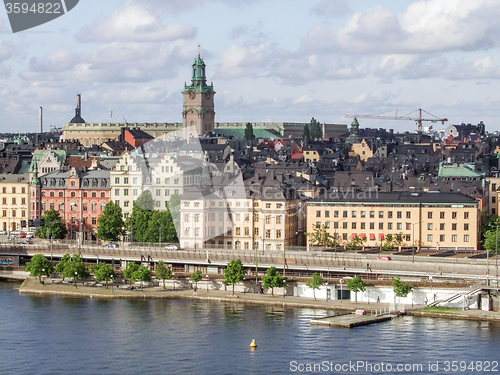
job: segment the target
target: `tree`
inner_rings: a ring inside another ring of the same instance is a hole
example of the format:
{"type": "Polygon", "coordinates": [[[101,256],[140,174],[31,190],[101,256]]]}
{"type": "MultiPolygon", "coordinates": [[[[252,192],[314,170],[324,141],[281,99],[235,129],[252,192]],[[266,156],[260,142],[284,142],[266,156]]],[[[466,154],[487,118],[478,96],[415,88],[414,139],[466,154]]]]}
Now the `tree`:
{"type": "Polygon", "coordinates": [[[316,272],[312,275],[312,279],[305,285],[313,289],[313,291],[314,299],[316,300],[315,294],[315,290],[320,288],[325,282],[325,280],[316,272]]]}
{"type": "Polygon", "coordinates": [[[492,224],[493,226],[500,222],[499,217],[499,216],[495,214],[489,214],[488,207],[484,207],[481,211],[481,223],[480,227],[481,235],[481,240],[484,240],[486,236],[485,237],[486,233],[492,229],[492,224]]]}
{"type": "Polygon", "coordinates": [[[391,251],[391,250],[399,248],[399,246],[402,246],[403,242],[403,233],[398,233],[396,234],[387,234],[385,237],[385,241],[382,247],[383,252],[384,251],[391,251]]]}
{"type": "Polygon", "coordinates": [[[190,278],[194,283],[195,281],[195,291],[197,288],[197,282],[199,282],[202,278],[202,274],[201,270],[197,270],[192,274],[191,274],[190,278]]]}
{"type": "Polygon", "coordinates": [[[157,262],[156,273],[156,279],[157,279],[163,280],[163,289],[165,289],[165,280],[169,280],[173,277],[170,267],[166,266],[166,263],[161,260],[157,262]]]}
{"type": "Polygon", "coordinates": [[[60,262],[56,265],[55,269],[55,273],[56,273],[60,274],[63,278],[64,281],[64,270],[67,265],[67,263],[71,260],[71,256],[69,254],[65,254],[61,259],[60,262]]]}
{"type": "Polygon", "coordinates": [[[485,226],[484,230],[486,231],[482,233],[484,240],[484,247],[487,251],[493,253],[491,254],[496,254],[498,249],[497,248],[499,244],[497,242],[497,234],[498,232],[500,238],[500,228],[497,233],[497,225],[500,227],[500,218],[495,215],[494,220],[490,220],[488,226],[485,226]]]}
{"type": "Polygon", "coordinates": [[[360,276],[355,276],[347,282],[347,289],[354,292],[355,294],[355,303],[357,303],[357,292],[363,291],[363,293],[366,289],[366,286],[360,276]]]}
{"type": "Polygon", "coordinates": [[[92,265],[91,269],[94,273],[94,276],[97,282],[105,281],[106,283],[106,288],[108,288],[108,282],[112,280],[115,276],[115,274],[114,270],[112,266],[104,262],[99,262],[99,263],[92,265]]]}
{"type": "Polygon", "coordinates": [[[351,239],[351,241],[346,244],[345,248],[348,250],[361,250],[363,249],[363,245],[367,240],[367,238],[365,237],[360,237],[357,233],[355,237],[351,239]]]}
{"type": "Polygon", "coordinates": [[[46,211],[41,215],[41,219],[43,219],[45,224],[39,228],[36,232],[36,236],[43,239],[48,239],[52,238],[57,239],[63,239],[68,234],[67,229],[65,224],[58,211],[52,209],[46,211]]]}
{"type": "Polygon", "coordinates": [[[155,205],[151,192],[149,190],[145,190],[139,197],[135,202],[137,206],[143,210],[147,210],[150,211],[154,209],[155,205]]]}
{"type": "Polygon", "coordinates": [[[405,297],[413,290],[413,286],[411,286],[407,283],[406,282],[402,283],[399,277],[399,276],[394,278],[392,283],[394,290],[395,295],[399,297],[405,297]]]}
{"type": "Polygon", "coordinates": [[[109,201],[106,205],[102,213],[98,218],[97,221],[98,226],[97,231],[97,236],[103,240],[112,241],[117,241],[124,231],[124,222],[122,216],[122,210],[120,206],[116,204],[112,201],[109,201]]]}
{"type": "Polygon", "coordinates": [[[244,135],[244,139],[247,140],[253,140],[256,138],[254,134],[253,127],[252,123],[248,122],[247,124],[246,122],[246,126],[244,135]]]}
{"type": "Polygon", "coordinates": [[[174,227],[177,231],[176,233],[179,233],[180,227],[180,196],[179,194],[175,194],[170,197],[168,204],[171,215],[171,217],[173,221],[174,227]]]}
{"type": "Polygon", "coordinates": [[[336,246],[336,240],[332,237],[331,237],[329,232],[324,224],[318,228],[314,223],[312,232],[307,232],[306,235],[309,239],[310,243],[313,245],[328,247],[332,247],[336,246]]]}
{"type": "Polygon", "coordinates": [[[73,278],[74,282],[75,288],[77,287],[76,280],[81,279],[88,278],[90,274],[87,268],[84,263],[83,259],[78,254],[74,254],[67,262],[63,270],[63,276],[69,278],[73,278]]]}
{"type": "Polygon", "coordinates": [[[263,285],[264,289],[268,289],[271,288],[272,292],[272,296],[274,296],[274,287],[280,288],[281,287],[285,287],[286,283],[286,278],[283,278],[281,274],[279,273],[275,267],[269,267],[271,268],[267,269],[266,274],[262,279],[263,281],[263,285]]]}
{"type": "Polygon", "coordinates": [[[303,134],[303,138],[307,139],[309,142],[311,139],[311,138],[309,126],[310,125],[306,124],[304,126],[303,134]]]}
{"type": "Polygon", "coordinates": [[[31,276],[39,278],[39,282],[41,283],[41,276],[49,276],[52,274],[53,270],[52,264],[50,260],[46,258],[43,254],[37,254],[32,257],[31,261],[26,264],[25,271],[30,273],[31,276]]]}
{"type": "Polygon", "coordinates": [[[323,134],[321,126],[319,122],[313,117],[312,118],[309,126],[310,138],[315,139],[321,139],[323,138],[323,134]]]}
{"type": "Polygon", "coordinates": [[[137,280],[141,281],[141,291],[143,291],[143,282],[150,282],[151,280],[151,272],[148,268],[143,265],[140,265],[134,273],[133,277],[137,280]]]}
{"type": "Polygon", "coordinates": [[[126,268],[123,272],[124,277],[128,279],[130,284],[135,283],[135,282],[137,279],[135,273],[139,268],[139,266],[137,263],[133,262],[127,262],[126,267],[126,268]]]}
{"type": "Polygon", "coordinates": [[[238,259],[229,262],[224,270],[225,280],[222,282],[225,286],[232,285],[232,292],[234,295],[234,286],[235,284],[244,280],[245,271],[242,263],[240,259],[238,259]]]}

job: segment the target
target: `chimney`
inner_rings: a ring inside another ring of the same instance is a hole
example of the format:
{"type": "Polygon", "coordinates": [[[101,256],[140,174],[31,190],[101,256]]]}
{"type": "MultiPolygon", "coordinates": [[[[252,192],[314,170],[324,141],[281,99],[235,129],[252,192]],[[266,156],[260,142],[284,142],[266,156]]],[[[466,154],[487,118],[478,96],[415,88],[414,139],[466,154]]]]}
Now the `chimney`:
{"type": "Polygon", "coordinates": [[[81,94],[78,94],[77,97],[77,109],[78,107],[80,114],[81,112],[81,94]]]}
{"type": "Polygon", "coordinates": [[[39,107],[39,133],[43,133],[43,116],[42,118],[43,112],[43,108],[41,107],[39,107]]]}

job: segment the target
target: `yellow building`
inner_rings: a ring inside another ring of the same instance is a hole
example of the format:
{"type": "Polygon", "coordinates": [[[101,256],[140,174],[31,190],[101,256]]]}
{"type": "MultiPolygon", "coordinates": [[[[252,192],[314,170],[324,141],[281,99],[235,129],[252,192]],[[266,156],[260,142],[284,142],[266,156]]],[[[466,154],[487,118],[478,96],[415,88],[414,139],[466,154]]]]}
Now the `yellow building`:
{"type": "Polygon", "coordinates": [[[488,210],[489,214],[494,214],[498,215],[500,213],[499,208],[499,204],[500,182],[500,177],[488,177],[487,180],[489,188],[488,195],[488,210]]]}
{"type": "MultiPolygon", "coordinates": [[[[320,228],[324,225],[331,238],[338,238],[339,242],[344,245],[357,236],[365,239],[364,246],[382,246],[388,234],[395,235],[401,235],[403,241],[402,246],[415,246],[423,250],[474,250],[478,248],[480,218],[478,201],[460,193],[421,192],[417,193],[405,192],[351,192],[329,193],[307,202],[307,224],[308,232],[313,232],[314,228],[320,228]]],[[[308,249],[312,244],[308,238],[308,249]]]]}
{"type": "Polygon", "coordinates": [[[366,161],[369,158],[373,157],[373,152],[368,144],[364,138],[360,143],[353,143],[351,147],[351,151],[349,152],[349,156],[352,157],[359,156],[360,160],[366,161]]]}
{"type": "Polygon", "coordinates": [[[28,213],[29,189],[29,178],[28,174],[0,174],[0,189],[1,193],[0,203],[1,207],[0,216],[0,229],[8,233],[18,230],[21,230],[23,223],[25,228],[27,227],[28,213]]]}

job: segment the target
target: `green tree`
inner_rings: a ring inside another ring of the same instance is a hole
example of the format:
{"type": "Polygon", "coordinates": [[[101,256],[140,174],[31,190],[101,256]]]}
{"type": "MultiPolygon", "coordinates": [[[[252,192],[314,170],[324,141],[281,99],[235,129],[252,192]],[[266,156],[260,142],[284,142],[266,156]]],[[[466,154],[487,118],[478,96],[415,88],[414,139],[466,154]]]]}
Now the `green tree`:
{"type": "Polygon", "coordinates": [[[77,253],[71,256],[70,260],[67,261],[66,265],[63,270],[63,276],[67,278],[73,278],[74,282],[75,288],[78,287],[76,283],[77,279],[84,279],[89,277],[89,271],[85,265],[83,259],[77,253]]]}
{"type": "Polygon", "coordinates": [[[488,226],[484,227],[484,231],[482,234],[484,238],[484,245],[483,245],[487,252],[491,252],[492,254],[496,254],[498,249],[500,251],[500,246],[497,242],[500,238],[500,227],[498,231],[497,231],[497,226],[500,226],[500,218],[495,215],[495,220],[490,220],[488,226]],[[498,232],[498,236],[498,240],[497,239],[497,232],[498,232]]]}
{"type": "Polygon", "coordinates": [[[192,273],[190,277],[191,281],[195,282],[195,291],[197,288],[197,284],[202,278],[202,274],[201,270],[197,270],[193,273],[192,273]]]}
{"type": "Polygon", "coordinates": [[[31,276],[40,278],[38,279],[41,284],[41,276],[49,276],[52,274],[53,270],[52,264],[50,260],[46,258],[43,254],[37,254],[32,257],[31,261],[26,264],[25,272],[29,272],[31,276]]]}
{"type": "Polygon", "coordinates": [[[360,236],[356,234],[356,236],[349,241],[346,245],[345,248],[348,250],[363,250],[364,242],[368,241],[366,237],[360,237],[360,236]]]}
{"type": "Polygon", "coordinates": [[[310,138],[315,139],[322,139],[323,137],[322,127],[321,126],[319,122],[313,117],[312,118],[309,126],[310,138]]]}
{"type": "Polygon", "coordinates": [[[305,233],[309,240],[312,245],[328,247],[332,247],[336,246],[336,242],[337,242],[334,238],[330,236],[328,230],[324,224],[318,228],[314,223],[312,226],[312,232],[305,233]]]}
{"type": "Polygon", "coordinates": [[[403,245],[403,232],[392,235],[394,234],[387,234],[385,237],[385,241],[382,247],[383,252],[384,251],[390,251],[398,248],[403,245]]]}
{"type": "Polygon", "coordinates": [[[246,122],[246,126],[244,135],[244,139],[247,140],[253,140],[256,138],[254,134],[253,127],[252,123],[248,122],[247,124],[246,122]]]}
{"type": "Polygon", "coordinates": [[[143,283],[146,282],[150,282],[152,273],[151,272],[148,268],[143,265],[140,265],[134,273],[134,278],[137,280],[141,281],[141,291],[143,291],[143,283]]]}
{"type": "Polygon", "coordinates": [[[311,136],[309,126],[310,125],[306,124],[304,126],[303,134],[302,136],[309,141],[311,140],[311,136]]]}
{"type": "Polygon", "coordinates": [[[98,218],[97,221],[98,226],[97,231],[97,236],[103,240],[112,241],[117,241],[124,231],[124,222],[122,216],[122,210],[120,206],[116,204],[112,201],[109,201],[106,205],[102,213],[98,218]]]}
{"type": "Polygon", "coordinates": [[[392,283],[394,290],[395,295],[399,297],[406,297],[413,289],[413,287],[409,285],[409,284],[405,282],[403,283],[398,276],[393,279],[392,283]]]}
{"type": "Polygon", "coordinates": [[[244,280],[245,271],[242,263],[240,259],[236,259],[238,260],[233,260],[228,263],[224,271],[225,280],[222,282],[225,286],[232,285],[232,292],[234,295],[234,288],[235,284],[244,280]]]}
{"type": "Polygon", "coordinates": [[[39,228],[36,232],[36,236],[43,239],[48,239],[52,238],[57,239],[61,239],[65,238],[68,232],[65,224],[58,211],[53,209],[45,211],[40,218],[44,220],[45,224],[39,228]]]}
{"type": "Polygon", "coordinates": [[[164,280],[163,281],[163,289],[165,289],[165,280],[169,280],[173,277],[172,272],[170,267],[168,267],[164,261],[160,260],[157,264],[156,271],[156,279],[164,280]]]}
{"type": "Polygon", "coordinates": [[[355,276],[347,282],[347,289],[354,292],[355,294],[355,303],[357,303],[357,292],[363,291],[363,293],[366,289],[366,286],[360,276],[355,276]]]}
{"type": "Polygon", "coordinates": [[[91,266],[91,270],[94,272],[94,276],[97,282],[105,281],[106,283],[106,288],[108,288],[108,282],[112,280],[116,276],[114,270],[112,266],[104,262],[100,262],[91,266]]]}
{"type": "Polygon", "coordinates": [[[271,267],[266,271],[266,275],[264,275],[262,279],[263,281],[263,285],[264,289],[268,289],[271,288],[272,292],[272,296],[274,296],[274,289],[275,287],[280,288],[285,287],[286,283],[286,278],[283,278],[281,274],[279,273],[275,267],[271,267]]]}
{"type": "Polygon", "coordinates": [[[305,285],[313,289],[313,296],[316,301],[315,290],[320,288],[325,282],[325,280],[316,272],[312,275],[312,279],[308,282],[305,285]]]}
{"type": "Polygon", "coordinates": [[[481,217],[481,223],[480,227],[481,235],[481,240],[485,240],[486,234],[489,231],[491,231],[492,227],[499,223],[499,216],[495,214],[489,214],[488,207],[484,207],[481,211],[480,215],[481,217]]]}
{"type": "Polygon", "coordinates": [[[61,259],[59,263],[56,265],[55,269],[55,273],[56,273],[60,274],[63,278],[64,281],[64,270],[67,264],[71,259],[71,257],[69,254],[65,254],[61,259]]]}
{"type": "Polygon", "coordinates": [[[139,269],[139,265],[137,263],[133,262],[127,262],[125,270],[123,272],[124,277],[128,279],[130,284],[135,283],[136,279],[137,280],[135,272],[139,269]]]}
{"type": "Polygon", "coordinates": [[[139,197],[135,202],[139,208],[150,211],[154,209],[155,205],[155,203],[151,193],[149,190],[145,190],[139,197]]]}

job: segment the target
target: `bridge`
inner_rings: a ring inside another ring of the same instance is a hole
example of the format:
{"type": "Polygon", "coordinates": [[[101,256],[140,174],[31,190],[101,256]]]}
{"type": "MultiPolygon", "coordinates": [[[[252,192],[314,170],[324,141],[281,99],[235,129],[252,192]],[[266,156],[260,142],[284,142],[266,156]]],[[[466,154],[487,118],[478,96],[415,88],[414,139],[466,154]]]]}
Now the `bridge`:
{"type": "Polygon", "coordinates": [[[115,248],[94,244],[77,245],[62,241],[57,243],[41,242],[26,244],[0,243],[0,260],[13,257],[11,265],[21,267],[34,255],[40,253],[57,263],[64,254],[80,253],[86,262],[93,263],[100,261],[105,261],[123,269],[127,261],[142,262],[153,267],[160,260],[172,265],[174,272],[191,272],[199,268],[208,273],[222,273],[222,269],[232,260],[240,259],[250,275],[255,275],[256,268],[260,274],[272,266],[285,271],[285,275],[291,277],[309,276],[315,272],[320,272],[325,277],[338,277],[358,275],[368,279],[389,279],[395,276],[409,277],[416,281],[440,281],[451,280],[478,283],[498,283],[498,270],[495,258],[485,259],[457,258],[418,256],[412,263],[412,256],[391,254],[391,261],[376,260],[379,255],[375,254],[348,252],[333,253],[329,252],[289,250],[285,251],[218,249],[205,248],[170,250],[158,245],[148,246],[125,243],[115,248]]]}

